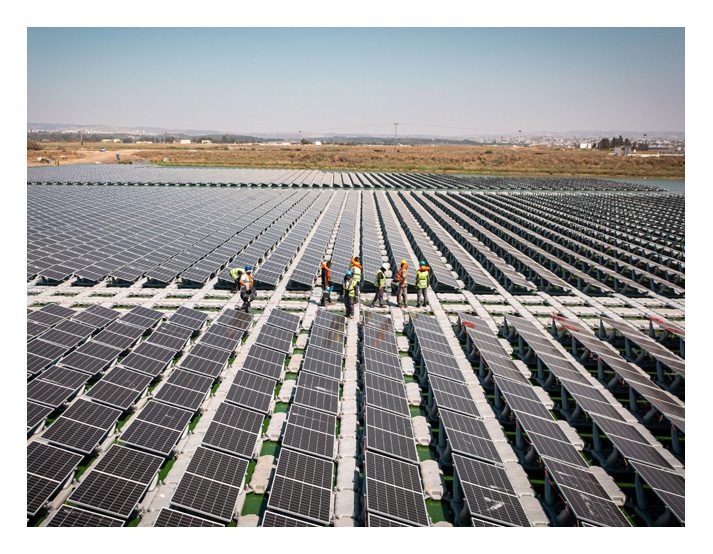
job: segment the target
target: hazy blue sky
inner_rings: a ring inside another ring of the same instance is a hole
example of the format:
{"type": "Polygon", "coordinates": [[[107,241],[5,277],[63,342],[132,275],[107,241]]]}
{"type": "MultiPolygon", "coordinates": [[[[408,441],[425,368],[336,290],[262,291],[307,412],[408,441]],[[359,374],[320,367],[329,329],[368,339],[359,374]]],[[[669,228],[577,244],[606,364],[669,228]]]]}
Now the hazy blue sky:
{"type": "Polygon", "coordinates": [[[37,122],[225,130],[238,132],[391,133],[393,121],[400,121],[399,134],[468,135],[482,133],[588,130],[684,131],[684,30],[678,29],[32,29],[28,30],[28,121],[37,122]]]}

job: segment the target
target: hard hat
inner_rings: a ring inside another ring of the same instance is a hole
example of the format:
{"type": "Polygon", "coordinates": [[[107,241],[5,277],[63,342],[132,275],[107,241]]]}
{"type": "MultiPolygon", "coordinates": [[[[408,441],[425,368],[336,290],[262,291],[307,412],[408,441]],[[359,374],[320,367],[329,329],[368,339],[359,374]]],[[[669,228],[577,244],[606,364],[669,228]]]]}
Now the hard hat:
{"type": "Polygon", "coordinates": [[[348,270],[347,270],[345,274],[347,276],[351,276],[352,274],[352,272],[348,270]]]}
{"type": "Polygon", "coordinates": [[[384,272],[388,270],[387,269],[386,267],[382,265],[380,269],[384,272]]]}
{"type": "Polygon", "coordinates": [[[421,261],[420,264],[422,266],[426,266],[426,262],[425,261],[421,261]]]}
{"type": "Polygon", "coordinates": [[[244,271],[250,271],[252,270],[252,266],[250,265],[246,265],[244,269],[246,270],[244,271]]]}
{"type": "Polygon", "coordinates": [[[406,260],[401,260],[401,265],[405,265],[407,263],[406,260]]]}

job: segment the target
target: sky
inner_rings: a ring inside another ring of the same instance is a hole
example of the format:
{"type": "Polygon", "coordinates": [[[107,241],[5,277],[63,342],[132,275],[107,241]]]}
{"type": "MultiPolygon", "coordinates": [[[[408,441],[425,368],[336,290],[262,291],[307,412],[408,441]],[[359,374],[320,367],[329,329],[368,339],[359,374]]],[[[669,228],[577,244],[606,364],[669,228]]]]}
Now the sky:
{"type": "Polygon", "coordinates": [[[29,28],[28,33],[28,122],[212,130],[243,133],[392,134],[394,121],[399,121],[398,135],[470,136],[511,133],[564,132],[577,130],[684,131],[684,30],[680,28],[519,29],[473,28],[269,29],[29,28]]]}

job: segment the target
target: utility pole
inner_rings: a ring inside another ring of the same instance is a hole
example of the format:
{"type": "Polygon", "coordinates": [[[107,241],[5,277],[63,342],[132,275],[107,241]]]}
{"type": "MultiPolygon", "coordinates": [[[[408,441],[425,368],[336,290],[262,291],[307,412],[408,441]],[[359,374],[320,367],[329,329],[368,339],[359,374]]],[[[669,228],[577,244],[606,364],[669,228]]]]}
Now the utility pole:
{"type": "Polygon", "coordinates": [[[397,128],[399,124],[399,122],[395,122],[393,123],[394,127],[394,144],[396,147],[397,143],[397,128]]]}

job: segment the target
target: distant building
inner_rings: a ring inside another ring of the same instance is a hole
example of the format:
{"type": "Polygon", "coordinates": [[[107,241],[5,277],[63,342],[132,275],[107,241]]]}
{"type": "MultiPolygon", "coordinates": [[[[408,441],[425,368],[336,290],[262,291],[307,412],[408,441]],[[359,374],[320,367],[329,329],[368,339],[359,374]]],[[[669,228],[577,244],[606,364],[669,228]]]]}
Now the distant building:
{"type": "Polygon", "coordinates": [[[202,141],[201,139],[201,144],[212,144],[212,141],[210,140],[203,139],[202,141]]]}
{"type": "Polygon", "coordinates": [[[614,155],[617,156],[630,156],[631,154],[631,147],[629,146],[618,146],[614,148],[614,155]]]}
{"type": "Polygon", "coordinates": [[[108,143],[112,142],[112,139],[101,139],[101,142],[104,143],[108,143]]]}
{"type": "Polygon", "coordinates": [[[594,145],[592,144],[594,143],[580,143],[579,146],[580,149],[592,149],[594,145]]]}
{"type": "Polygon", "coordinates": [[[122,141],[122,140],[118,138],[116,138],[112,139],[112,142],[115,143],[121,143],[122,141]]]}
{"type": "Polygon", "coordinates": [[[191,144],[191,140],[189,139],[181,139],[179,142],[179,144],[191,144]]]}
{"type": "Polygon", "coordinates": [[[314,145],[321,146],[322,144],[322,142],[320,141],[316,141],[315,140],[314,145]]]}

